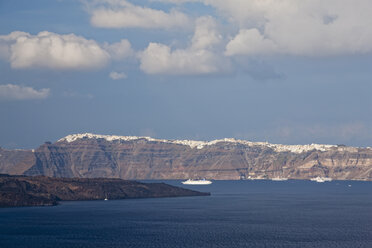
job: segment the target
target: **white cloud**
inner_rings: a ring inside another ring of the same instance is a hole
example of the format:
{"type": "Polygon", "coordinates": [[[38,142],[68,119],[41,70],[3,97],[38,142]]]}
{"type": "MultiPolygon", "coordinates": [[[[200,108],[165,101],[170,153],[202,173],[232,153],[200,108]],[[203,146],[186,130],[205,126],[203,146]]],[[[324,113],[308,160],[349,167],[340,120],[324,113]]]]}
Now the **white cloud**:
{"type": "Polygon", "coordinates": [[[225,55],[246,54],[269,54],[276,51],[277,48],[273,41],[265,38],[261,35],[257,29],[241,29],[238,35],[229,42],[226,47],[225,55]]]}
{"type": "MultiPolygon", "coordinates": [[[[279,0],[206,0],[200,0],[199,2],[212,6],[220,13],[221,17],[229,22],[234,29],[239,28],[238,34],[227,44],[225,54],[230,55],[277,54],[307,56],[318,56],[363,54],[372,52],[372,17],[371,13],[372,7],[372,1],[368,0],[279,0]]],[[[177,4],[188,2],[193,2],[197,0],[157,0],[177,4]]]]}
{"type": "Polygon", "coordinates": [[[23,32],[19,31],[15,31],[7,35],[0,35],[0,58],[7,60],[9,60],[11,53],[10,49],[11,45],[15,42],[18,37],[29,35],[30,34],[23,32]]]}
{"type": "Polygon", "coordinates": [[[95,41],[86,39],[83,37],[72,34],[63,35],[45,31],[39,33],[35,35],[23,32],[16,31],[6,35],[0,36],[0,58],[7,60],[10,62],[12,68],[22,68],[39,67],[57,69],[70,69],[74,70],[96,68],[104,67],[110,60],[121,60],[126,59],[134,55],[134,52],[129,41],[125,39],[113,44],[105,43],[102,46],[95,41]]]}
{"type": "Polygon", "coordinates": [[[31,88],[33,87],[28,87],[20,86],[12,84],[9,84],[5,85],[0,85],[0,99],[9,100],[21,100],[38,99],[42,99],[47,98],[50,94],[50,89],[45,88],[43,89],[38,90],[31,88]]]}
{"type": "Polygon", "coordinates": [[[105,50],[108,52],[113,59],[120,60],[131,56],[134,55],[134,52],[129,41],[125,39],[124,39],[119,42],[111,44],[107,44],[107,42],[104,46],[105,50]]]}
{"type": "Polygon", "coordinates": [[[192,40],[192,49],[194,50],[207,49],[214,48],[212,47],[220,42],[222,38],[217,29],[217,25],[216,21],[212,17],[206,16],[205,17],[201,17],[196,20],[195,32],[194,33],[192,40]]]}
{"type": "Polygon", "coordinates": [[[116,72],[114,71],[110,73],[109,76],[110,78],[114,80],[125,79],[127,78],[127,75],[123,72],[116,72]]]}
{"type": "Polygon", "coordinates": [[[220,43],[220,35],[218,34],[216,24],[213,18],[209,17],[201,17],[196,22],[195,32],[190,46],[185,49],[177,49],[173,50],[167,45],[156,43],[150,43],[148,47],[140,54],[141,66],[140,66],[143,71],[149,74],[174,74],[172,75],[181,74],[204,74],[215,73],[222,69],[221,63],[221,58],[215,54],[213,48],[220,43]]]}
{"type": "Polygon", "coordinates": [[[141,59],[141,69],[145,72],[149,74],[174,74],[172,75],[181,74],[205,74],[217,72],[218,70],[214,62],[215,55],[211,52],[206,50],[196,50],[196,51],[189,49],[178,49],[171,52],[171,48],[165,45],[157,43],[150,43],[143,53],[140,55],[141,59]]]}
{"type": "Polygon", "coordinates": [[[354,1],[344,0],[285,0],[281,1],[267,0],[263,1],[259,0],[245,1],[238,0],[228,1],[222,1],[218,0],[210,3],[228,15],[240,25],[241,29],[238,35],[230,41],[226,48],[226,54],[230,55],[239,54],[285,54],[307,56],[319,56],[353,54],[360,54],[372,52],[372,18],[370,14],[372,7],[372,2],[368,0],[358,0],[354,1]]]}
{"type": "Polygon", "coordinates": [[[59,69],[68,69],[95,68],[100,67],[106,64],[111,56],[93,40],[88,40],[80,36],[77,36],[73,34],[62,35],[45,31],[34,35],[22,32],[13,32],[8,35],[0,36],[0,40],[3,45],[8,43],[8,58],[10,61],[12,68],[45,67],[59,69]]]}
{"type": "Polygon", "coordinates": [[[126,1],[100,1],[106,3],[106,6],[102,6],[94,7],[91,13],[91,22],[93,26],[105,28],[163,28],[167,29],[172,28],[187,27],[193,24],[188,16],[183,13],[176,10],[172,10],[168,13],[163,11],[140,6],[132,4],[126,1]]]}

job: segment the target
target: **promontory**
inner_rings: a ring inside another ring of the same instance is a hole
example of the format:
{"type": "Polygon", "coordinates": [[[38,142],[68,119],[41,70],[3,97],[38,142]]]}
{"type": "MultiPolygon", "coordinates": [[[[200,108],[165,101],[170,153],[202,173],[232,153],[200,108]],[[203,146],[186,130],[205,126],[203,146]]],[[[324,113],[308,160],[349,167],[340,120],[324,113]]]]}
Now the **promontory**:
{"type": "Polygon", "coordinates": [[[187,196],[206,196],[211,194],[186,189],[169,185],[164,183],[143,183],[119,179],[99,178],[56,178],[41,176],[13,176],[0,174],[0,207],[37,206],[46,206],[55,205],[60,201],[93,200],[112,200],[119,199],[142,198],[174,197],[187,196]]]}

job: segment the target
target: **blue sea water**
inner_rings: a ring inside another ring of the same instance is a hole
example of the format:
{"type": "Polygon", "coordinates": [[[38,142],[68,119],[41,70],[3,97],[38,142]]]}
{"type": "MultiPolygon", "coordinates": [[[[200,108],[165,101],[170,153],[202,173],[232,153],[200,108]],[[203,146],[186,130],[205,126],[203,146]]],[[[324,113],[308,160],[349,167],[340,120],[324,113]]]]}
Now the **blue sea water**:
{"type": "MultiPolygon", "coordinates": [[[[210,186],[186,186],[192,189],[211,192],[210,197],[190,197],[99,201],[62,202],[59,206],[51,207],[6,208],[0,209],[0,247],[53,247],[57,248],[82,247],[163,247],[167,248],[190,247],[327,247],[372,247],[372,182],[337,181],[322,183],[289,180],[284,182],[262,181],[215,181],[210,186]]],[[[165,181],[173,185],[182,186],[181,181],[165,181]]]]}

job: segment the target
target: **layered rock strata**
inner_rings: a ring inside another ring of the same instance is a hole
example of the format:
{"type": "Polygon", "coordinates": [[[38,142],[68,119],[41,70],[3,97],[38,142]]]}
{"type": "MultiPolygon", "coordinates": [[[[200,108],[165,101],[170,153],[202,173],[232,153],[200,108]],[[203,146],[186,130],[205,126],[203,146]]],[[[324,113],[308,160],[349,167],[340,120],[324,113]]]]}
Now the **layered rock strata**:
{"type": "MultiPolygon", "coordinates": [[[[128,179],[182,179],[198,177],[204,177],[210,179],[239,179],[244,178],[261,179],[279,177],[283,177],[295,179],[308,179],[318,176],[328,177],[341,180],[372,180],[372,148],[347,147],[342,145],[321,145],[317,144],[305,145],[283,145],[231,139],[224,139],[207,142],[184,140],[164,140],[147,137],[98,135],[90,134],[77,134],[68,136],[53,143],[45,143],[33,152],[25,151],[24,159],[20,158],[9,163],[0,156],[0,171],[12,174],[37,175],[43,175],[55,177],[79,177],[83,178],[104,177],[128,179]]],[[[1,149],[0,155],[4,154],[1,149]]]]}

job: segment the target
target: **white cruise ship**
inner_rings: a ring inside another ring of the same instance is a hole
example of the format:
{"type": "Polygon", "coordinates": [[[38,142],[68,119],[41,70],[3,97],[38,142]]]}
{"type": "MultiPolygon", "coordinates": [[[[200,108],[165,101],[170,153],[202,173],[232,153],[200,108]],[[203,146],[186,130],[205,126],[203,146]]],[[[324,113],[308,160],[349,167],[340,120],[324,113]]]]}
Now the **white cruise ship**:
{"type": "Polygon", "coordinates": [[[204,179],[189,179],[187,180],[182,182],[182,184],[193,185],[207,185],[212,184],[212,181],[204,179]]]}
{"type": "Polygon", "coordinates": [[[332,181],[332,178],[324,177],[319,177],[319,176],[315,178],[312,178],[309,180],[321,183],[326,182],[328,182],[332,181]]]}

